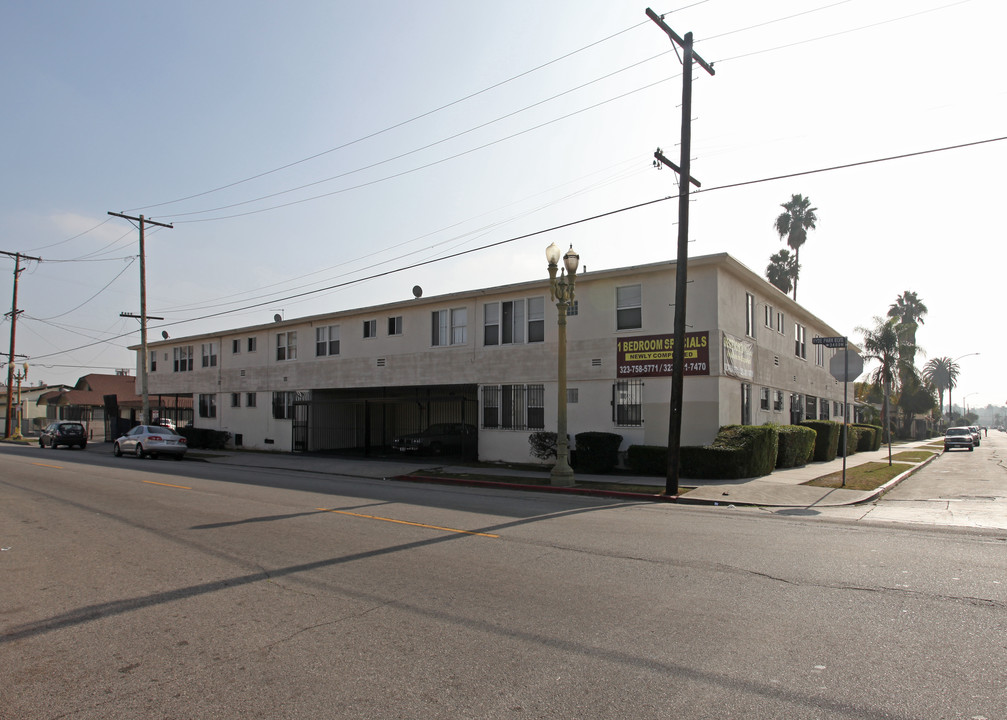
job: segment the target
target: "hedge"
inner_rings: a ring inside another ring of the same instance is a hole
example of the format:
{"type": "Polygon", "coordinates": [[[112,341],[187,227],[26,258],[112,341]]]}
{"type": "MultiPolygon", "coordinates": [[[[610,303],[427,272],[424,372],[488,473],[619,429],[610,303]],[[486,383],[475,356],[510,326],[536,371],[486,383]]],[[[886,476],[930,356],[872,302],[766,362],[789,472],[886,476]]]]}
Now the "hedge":
{"type": "Polygon", "coordinates": [[[667,446],[659,446],[630,445],[627,451],[626,463],[629,469],[640,475],[664,476],[667,474],[668,458],[667,446]]]}
{"type": "Polygon", "coordinates": [[[618,463],[618,451],[623,439],[621,435],[604,432],[583,432],[575,435],[576,451],[573,457],[573,467],[580,472],[589,473],[609,473],[618,463]]]}
{"type": "Polygon", "coordinates": [[[807,464],[809,458],[814,448],[817,435],[816,431],[809,427],[794,425],[787,425],[778,427],[779,436],[776,468],[802,467],[807,464]]]}
{"type": "Polygon", "coordinates": [[[825,420],[807,420],[800,423],[803,427],[808,427],[816,431],[817,435],[815,444],[813,457],[814,461],[827,462],[837,458],[842,425],[838,422],[825,420]]]}
{"type": "Polygon", "coordinates": [[[882,444],[883,428],[877,425],[856,423],[852,427],[868,429],[874,431],[870,439],[870,447],[861,447],[860,450],[879,450],[882,444]]]}
{"type": "Polygon", "coordinates": [[[188,448],[212,449],[221,450],[225,448],[227,443],[232,437],[230,432],[203,428],[197,428],[190,426],[177,429],[178,433],[186,438],[188,448]]]}
{"type": "Polygon", "coordinates": [[[711,445],[700,447],[689,446],[681,448],[680,463],[683,476],[698,479],[734,479],[769,475],[776,466],[779,439],[778,427],[772,425],[756,426],[723,426],[711,445]]]}

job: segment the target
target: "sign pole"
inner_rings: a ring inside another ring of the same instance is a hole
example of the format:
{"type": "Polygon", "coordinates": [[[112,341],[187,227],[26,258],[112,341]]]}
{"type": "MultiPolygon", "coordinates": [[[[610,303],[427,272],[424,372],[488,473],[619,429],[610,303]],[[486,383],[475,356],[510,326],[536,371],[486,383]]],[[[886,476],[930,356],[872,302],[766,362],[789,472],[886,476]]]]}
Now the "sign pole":
{"type": "Polygon", "coordinates": [[[846,477],[848,444],[847,438],[848,428],[848,388],[849,366],[849,355],[848,350],[844,348],[844,396],[843,411],[844,415],[843,434],[843,452],[842,487],[846,486],[846,477]]]}

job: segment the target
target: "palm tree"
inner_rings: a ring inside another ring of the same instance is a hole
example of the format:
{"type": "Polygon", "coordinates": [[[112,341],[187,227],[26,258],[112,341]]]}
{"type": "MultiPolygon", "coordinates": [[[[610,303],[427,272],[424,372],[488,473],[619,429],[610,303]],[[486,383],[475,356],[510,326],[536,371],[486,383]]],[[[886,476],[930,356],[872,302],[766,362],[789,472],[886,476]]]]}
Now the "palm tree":
{"type": "Polygon", "coordinates": [[[816,228],[817,218],[816,214],[817,208],[810,208],[810,199],[804,197],[800,194],[794,194],[790,201],[780,205],[786,210],[775,219],[775,228],[781,240],[785,238],[789,247],[795,251],[795,273],[793,279],[794,300],[796,301],[797,281],[797,276],[799,269],[799,249],[805,242],[807,238],[807,230],[816,228]]]}
{"type": "Polygon", "coordinates": [[[799,271],[799,267],[795,257],[791,256],[789,250],[784,249],[770,257],[770,263],[766,269],[766,276],[769,282],[781,290],[784,294],[788,294],[796,280],[799,271]]]}
{"type": "Polygon", "coordinates": [[[950,406],[951,389],[955,387],[960,370],[959,366],[948,356],[929,359],[923,370],[923,378],[934,385],[938,393],[939,405],[943,414],[943,398],[944,390],[948,391],[950,406]]]}
{"type": "Polygon", "coordinates": [[[877,361],[880,365],[873,370],[870,376],[870,382],[878,387],[883,388],[883,421],[889,444],[891,439],[890,426],[890,397],[898,379],[898,368],[902,339],[897,331],[894,323],[879,317],[874,317],[875,326],[873,329],[857,328],[864,336],[863,350],[865,360],[877,361]]]}

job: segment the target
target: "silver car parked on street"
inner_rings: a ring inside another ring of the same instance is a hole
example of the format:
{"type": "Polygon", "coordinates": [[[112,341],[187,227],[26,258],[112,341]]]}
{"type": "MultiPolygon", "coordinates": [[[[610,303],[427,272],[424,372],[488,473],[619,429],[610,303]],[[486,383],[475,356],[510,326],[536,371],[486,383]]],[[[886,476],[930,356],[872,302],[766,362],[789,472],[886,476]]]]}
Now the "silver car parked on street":
{"type": "Polygon", "coordinates": [[[113,453],[117,458],[127,453],[132,454],[139,458],[148,457],[156,458],[160,455],[172,456],[177,460],[182,460],[187,449],[187,439],[164,426],[150,425],[141,425],[133,428],[125,435],[115,440],[113,448],[113,453]]]}

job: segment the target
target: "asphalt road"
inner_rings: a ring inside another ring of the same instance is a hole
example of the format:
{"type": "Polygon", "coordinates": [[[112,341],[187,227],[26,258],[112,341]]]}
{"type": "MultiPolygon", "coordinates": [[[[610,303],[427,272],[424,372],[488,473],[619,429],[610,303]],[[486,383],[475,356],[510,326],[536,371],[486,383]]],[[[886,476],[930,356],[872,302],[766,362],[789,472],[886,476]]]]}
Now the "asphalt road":
{"type": "Polygon", "coordinates": [[[988,718],[1007,718],[1007,532],[991,530],[852,522],[734,510],[342,478],[187,462],[140,460],[87,452],[1,446],[0,468],[0,719],[315,718],[988,718]]]}

